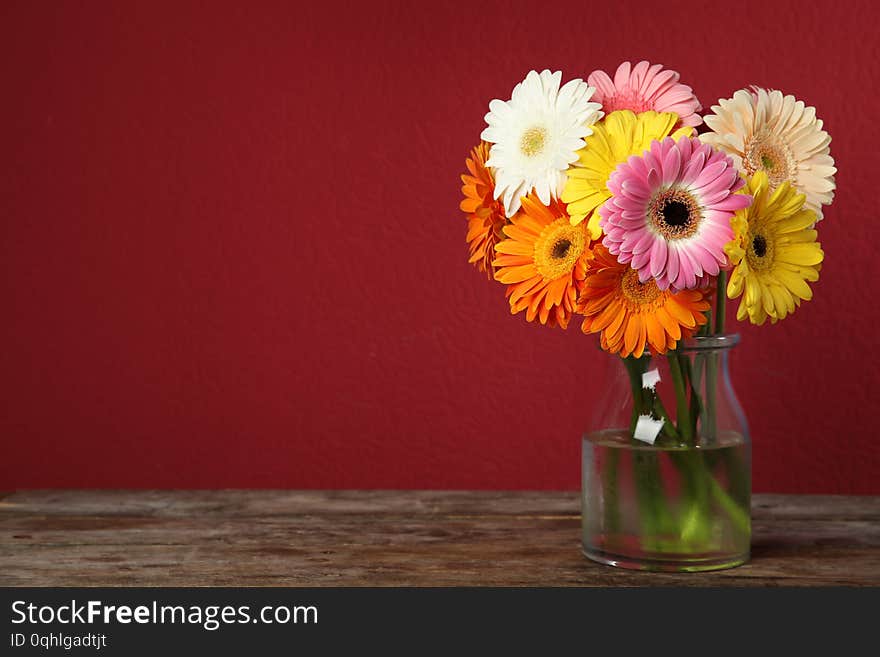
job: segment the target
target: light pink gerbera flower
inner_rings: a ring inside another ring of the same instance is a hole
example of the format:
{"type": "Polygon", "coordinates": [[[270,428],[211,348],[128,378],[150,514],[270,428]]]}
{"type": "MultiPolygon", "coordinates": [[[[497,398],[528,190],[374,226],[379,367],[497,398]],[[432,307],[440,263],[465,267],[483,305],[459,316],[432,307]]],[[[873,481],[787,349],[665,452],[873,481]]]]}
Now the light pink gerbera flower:
{"type": "Polygon", "coordinates": [[[588,85],[597,88],[591,99],[601,104],[606,115],[616,110],[629,109],[636,113],[652,110],[660,112],[673,112],[679,115],[681,126],[695,127],[703,122],[698,113],[702,106],[689,86],[679,83],[679,74],[671,70],[664,70],[661,64],[650,65],[647,61],[642,61],[632,67],[630,62],[624,62],[618,67],[613,80],[602,70],[593,71],[588,78],[588,85]]]}
{"type": "Polygon", "coordinates": [[[730,220],[735,211],[749,206],[752,196],[734,193],[744,185],[730,157],[695,138],[682,137],[677,142],[668,136],[662,142],[655,140],[642,156],[632,156],[612,172],[607,185],[613,196],[600,208],[601,225],[605,233],[604,244],[620,263],[628,263],[639,272],[639,281],[644,283],[653,278],[660,289],[692,289],[704,283],[706,275],[716,276],[728,263],[724,247],[733,237],[730,220]]]}

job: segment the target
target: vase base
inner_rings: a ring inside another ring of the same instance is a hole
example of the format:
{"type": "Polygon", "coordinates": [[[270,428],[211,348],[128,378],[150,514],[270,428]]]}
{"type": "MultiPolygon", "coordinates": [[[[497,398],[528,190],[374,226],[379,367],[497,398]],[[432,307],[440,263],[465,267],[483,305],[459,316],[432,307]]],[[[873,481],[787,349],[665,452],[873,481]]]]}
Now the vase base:
{"type": "Polygon", "coordinates": [[[749,553],[701,558],[690,557],[674,558],[666,558],[634,557],[583,546],[582,553],[589,559],[599,563],[624,569],[663,572],[703,572],[733,568],[745,564],[749,559],[749,553]]]}

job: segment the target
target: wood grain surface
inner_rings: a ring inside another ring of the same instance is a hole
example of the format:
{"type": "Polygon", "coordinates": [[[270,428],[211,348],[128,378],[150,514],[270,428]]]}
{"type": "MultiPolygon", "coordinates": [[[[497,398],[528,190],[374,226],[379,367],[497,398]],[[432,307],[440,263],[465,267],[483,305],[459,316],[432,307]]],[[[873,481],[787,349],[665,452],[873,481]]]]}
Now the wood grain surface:
{"type": "Polygon", "coordinates": [[[361,491],[281,491],[259,490],[183,491],[109,491],[51,490],[0,493],[0,586],[474,586],[779,586],[880,585],[880,497],[756,495],[753,501],[753,557],[749,564],[730,570],[698,574],[669,574],[626,571],[590,562],[580,554],[579,498],[572,492],[361,491]]]}

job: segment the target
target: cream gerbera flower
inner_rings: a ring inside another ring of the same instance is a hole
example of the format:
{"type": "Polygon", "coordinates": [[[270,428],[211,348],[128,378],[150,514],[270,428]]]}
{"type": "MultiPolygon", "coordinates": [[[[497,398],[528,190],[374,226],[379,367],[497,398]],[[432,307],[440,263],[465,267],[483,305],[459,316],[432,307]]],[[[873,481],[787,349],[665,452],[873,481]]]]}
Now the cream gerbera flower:
{"type": "Polygon", "coordinates": [[[495,199],[502,199],[507,217],[512,217],[521,206],[521,198],[533,191],[544,205],[549,205],[552,199],[557,198],[565,181],[565,172],[569,165],[577,160],[577,151],[585,145],[583,138],[593,133],[590,126],[603,116],[599,104],[589,101],[595,90],[580,79],[571,80],[560,88],[561,73],[545,70],[539,73],[530,71],[525,80],[515,86],[510,101],[493,100],[489,103],[490,112],[484,117],[489,126],[482,132],[482,139],[493,144],[486,164],[495,170],[495,199]]]}
{"type": "Polygon", "coordinates": [[[713,132],[700,135],[700,139],[729,154],[734,160],[739,170],[749,176],[758,171],[766,171],[771,191],[785,181],[790,182],[796,190],[806,196],[806,207],[815,212],[818,220],[822,218],[822,205],[829,204],[833,199],[835,165],[829,149],[831,138],[822,128],[823,122],[816,117],[815,109],[777,90],[766,90],[755,86],[754,91],[739,90],[729,99],[721,99],[718,105],[711,108],[714,113],[704,117],[705,123],[713,132]]]}

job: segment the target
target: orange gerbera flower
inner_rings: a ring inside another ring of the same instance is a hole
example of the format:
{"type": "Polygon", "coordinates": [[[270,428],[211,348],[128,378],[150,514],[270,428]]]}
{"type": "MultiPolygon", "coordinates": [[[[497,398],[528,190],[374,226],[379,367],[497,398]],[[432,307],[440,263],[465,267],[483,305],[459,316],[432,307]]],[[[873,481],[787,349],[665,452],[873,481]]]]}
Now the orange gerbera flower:
{"type": "Polygon", "coordinates": [[[573,227],[562,203],[553,200],[549,207],[542,204],[533,192],[522,200],[522,208],[502,230],[506,238],[495,246],[497,256],[493,263],[496,268],[495,278],[508,286],[507,291],[512,315],[525,310],[528,322],[538,320],[543,324],[566,328],[576,305],[578,296],[583,287],[589,261],[592,257],[589,235],[583,224],[573,227]]]}
{"type": "Polygon", "coordinates": [[[494,199],[495,184],[492,172],[484,165],[489,156],[490,144],[483,141],[472,150],[470,157],[465,161],[469,173],[461,176],[464,198],[460,204],[461,210],[467,214],[468,228],[466,239],[469,245],[469,262],[475,264],[478,270],[486,273],[491,280],[494,270],[492,265],[495,255],[495,244],[503,239],[502,228],[505,224],[505,213],[503,203],[494,199]]]}
{"type": "Polygon", "coordinates": [[[704,313],[711,305],[707,298],[710,292],[705,289],[684,290],[677,293],[660,290],[653,279],[640,284],[638,273],[627,264],[622,264],[603,246],[597,245],[576,310],[585,316],[581,329],[587,334],[601,332],[600,339],[602,349],[622,356],[641,357],[647,347],[654,353],[662,353],[675,348],[677,341],[693,334],[697,327],[707,322],[704,313]]]}

